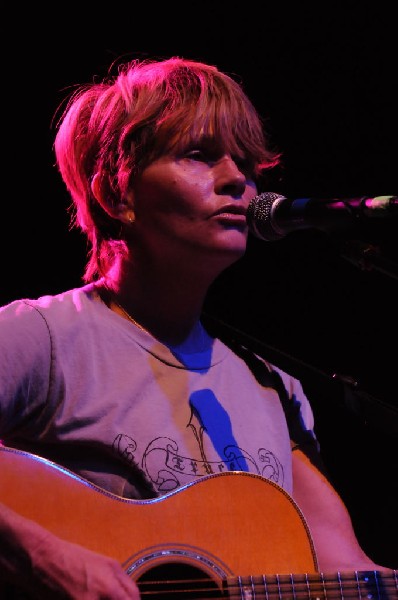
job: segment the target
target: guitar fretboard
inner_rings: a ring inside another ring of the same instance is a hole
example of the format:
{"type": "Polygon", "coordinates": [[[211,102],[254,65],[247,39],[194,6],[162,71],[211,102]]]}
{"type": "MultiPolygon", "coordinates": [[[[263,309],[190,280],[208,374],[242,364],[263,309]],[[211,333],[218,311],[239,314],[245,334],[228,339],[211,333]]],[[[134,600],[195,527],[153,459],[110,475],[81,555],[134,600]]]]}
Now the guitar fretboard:
{"type": "Polygon", "coordinates": [[[228,597],[232,599],[257,600],[290,599],[325,600],[340,599],[394,600],[398,598],[398,572],[394,570],[392,575],[376,571],[356,571],[352,573],[344,573],[326,574],[322,573],[308,574],[271,575],[228,578],[228,597]]]}

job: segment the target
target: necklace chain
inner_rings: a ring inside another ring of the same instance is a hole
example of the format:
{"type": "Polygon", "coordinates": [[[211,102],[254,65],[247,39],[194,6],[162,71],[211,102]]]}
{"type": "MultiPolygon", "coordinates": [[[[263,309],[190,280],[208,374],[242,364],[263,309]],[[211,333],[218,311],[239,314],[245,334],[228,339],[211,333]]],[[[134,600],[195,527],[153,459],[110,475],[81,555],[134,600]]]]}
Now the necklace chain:
{"type": "MultiPolygon", "coordinates": [[[[131,322],[141,330],[147,333],[148,333],[148,330],[134,319],[114,298],[113,300],[114,304],[118,307],[128,320],[131,322]]],[[[205,342],[204,337],[204,333],[203,328],[200,328],[200,337],[201,347],[204,348],[205,342]]]]}
{"type": "Polygon", "coordinates": [[[114,303],[128,320],[141,330],[147,332],[147,329],[134,319],[123,307],[115,298],[114,292],[104,283],[103,285],[108,295],[110,301],[114,303]]]}
{"type": "MultiPolygon", "coordinates": [[[[110,296],[111,301],[116,305],[126,318],[128,320],[132,323],[138,328],[143,331],[149,333],[147,329],[133,318],[121,304],[115,299],[114,294],[107,286],[104,286],[110,296]]],[[[204,335],[204,331],[202,327],[200,327],[200,332],[201,344],[203,348],[205,343],[204,335]]]]}
{"type": "Polygon", "coordinates": [[[146,328],[136,321],[114,298],[112,300],[116,306],[120,309],[125,317],[141,330],[143,331],[147,331],[146,328]]]}

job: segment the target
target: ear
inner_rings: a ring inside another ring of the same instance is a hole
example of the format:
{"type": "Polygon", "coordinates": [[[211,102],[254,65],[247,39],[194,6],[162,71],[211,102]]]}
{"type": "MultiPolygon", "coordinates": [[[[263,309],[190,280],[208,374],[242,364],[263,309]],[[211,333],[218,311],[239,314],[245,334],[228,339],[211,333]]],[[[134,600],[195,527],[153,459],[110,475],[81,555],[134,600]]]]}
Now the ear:
{"type": "Polygon", "coordinates": [[[126,224],[131,224],[135,219],[133,196],[134,195],[130,192],[125,199],[121,199],[115,203],[112,200],[112,193],[107,178],[96,173],[93,178],[91,184],[91,190],[95,198],[105,212],[113,218],[118,220],[126,224]]]}

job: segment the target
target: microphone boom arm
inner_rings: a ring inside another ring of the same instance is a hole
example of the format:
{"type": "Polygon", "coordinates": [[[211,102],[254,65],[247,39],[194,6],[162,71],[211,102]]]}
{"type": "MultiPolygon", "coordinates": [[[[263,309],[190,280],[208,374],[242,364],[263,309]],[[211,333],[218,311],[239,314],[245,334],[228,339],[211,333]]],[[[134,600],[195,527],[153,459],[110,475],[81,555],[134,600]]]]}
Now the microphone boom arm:
{"type": "Polygon", "coordinates": [[[363,271],[369,271],[376,270],[390,277],[398,280],[398,264],[382,256],[379,248],[373,245],[357,240],[350,240],[340,244],[339,249],[340,255],[352,264],[358,267],[363,271]]]}

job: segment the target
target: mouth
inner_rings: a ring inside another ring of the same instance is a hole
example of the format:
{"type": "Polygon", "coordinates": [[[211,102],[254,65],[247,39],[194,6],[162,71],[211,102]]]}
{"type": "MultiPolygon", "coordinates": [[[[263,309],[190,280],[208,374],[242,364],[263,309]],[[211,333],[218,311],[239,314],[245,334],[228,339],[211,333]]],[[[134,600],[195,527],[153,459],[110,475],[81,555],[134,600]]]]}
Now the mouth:
{"type": "Polygon", "coordinates": [[[230,205],[222,207],[214,213],[213,212],[212,218],[219,223],[224,227],[232,227],[241,229],[245,229],[247,226],[246,210],[243,206],[230,205]]]}
{"type": "Polygon", "coordinates": [[[234,217],[238,217],[246,219],[247,209],[240,205],[233,204],[229,204],[219,208],[218,210],[213,213],[212,217],[224,217],[228,218],[229,217],[233,218],[234,217]]]}

